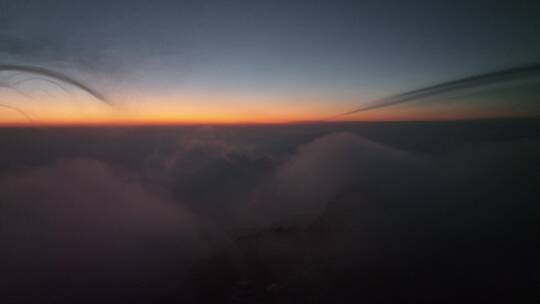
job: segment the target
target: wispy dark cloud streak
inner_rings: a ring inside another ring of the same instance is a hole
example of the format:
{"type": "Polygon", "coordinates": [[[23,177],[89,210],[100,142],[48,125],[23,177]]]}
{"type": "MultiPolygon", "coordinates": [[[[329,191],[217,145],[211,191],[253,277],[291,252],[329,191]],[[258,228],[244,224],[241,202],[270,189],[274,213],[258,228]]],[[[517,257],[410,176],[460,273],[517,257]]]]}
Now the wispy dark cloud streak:
{"type": "MultiPolygon", "coordinates": [[[[43,82],[61,89],[65,94],[70,94],[70,90],[65,85],[71,86],[83,91],[91,96],[96,100],[107,105],[112,106],[112,102],[101,93],[78,80],[59,72],[40,67],[24,65],[0,64],[0,72],[12,72],[33,75],[25,78],[11,81],[11,80],[0,82],[0,88],[12,90],[27,98],[32,97],[18,86],[35,81],[43,82]]],[[[33,125],[36,125],[29,112],[13,105],[9,105],[4,103],[0,103],[0,107],[16,112],[22,116],[33,125]]]]}
{"type": "Polygon", "coordinates": [[[31,123],[34,124],[34,120],[31,118],[29,114],[16,107],[11,106],[4,104],[0,104],[0,107],[3,108],[16,112],[22,116],[31,123]]]}
{"type": "Polygon", "coordinates": [[[21,65],[4,64],[0,64],[0,71],[7,71],[20,72],[32,74],[39,76],[51,78],[59,81],[73,86],[89,94],[98,100],[108,105],[112,105],[111,101],[102,94],[96,90],[81,82],[71,77],[64,74],[41,67],[21,65]]]}
{"type": "Polygon", "coordinates": [[[330,118],[330,120],[353,114],[371,110],[379,109],[414,101],[456,91],[481,87],[515,81],[523,81],[540,76],[540,64],[532,64],[479,75],[467,77],[415,90],[373,101],[364,106],[348,112],[342,113],[330,118]]]}

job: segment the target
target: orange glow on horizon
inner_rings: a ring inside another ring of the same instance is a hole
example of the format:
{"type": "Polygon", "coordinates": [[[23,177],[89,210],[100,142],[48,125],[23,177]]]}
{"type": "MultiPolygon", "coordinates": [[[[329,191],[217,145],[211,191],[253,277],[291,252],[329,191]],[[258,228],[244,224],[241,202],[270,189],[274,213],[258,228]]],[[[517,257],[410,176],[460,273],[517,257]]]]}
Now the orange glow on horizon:
{"type": "Polygon", "coordinates": [[[333,106],[321,99],[311,98],[277,98],[254,96],[236,96],[232,97],[210,96],[123,96],[111,107],[87,98],[49,98],[43,97],[31,100],[19,98],[1,98],[8,107],[4,108],[0,107],[0,126],[18,126],[39,125],[50,126],[89,125],[174,125],[197,124],[273,124],[297,122],[319,121],[328,117],[335,113],[336,109],[343,110],[350,108],[349,106],[333,106]]]}
{"type": "Polygon", "coordinates": [[[337,113],[346,112],[358,106],[358,99],[337,99],[333,101],[321,98],[283,98],[260,96],[143,96],[126,95],[117,97],[113,107],[82,96],[58,96],[50,97],[42,96],[32,99],[3,94],[0,105],[0,127],[51,126],[130,126],[218,124],[228,125],[237,124],[280,124],[347,121],[415,121],[438,120],[454,120],[511,116],[527,116],[526,113],[510,113],[496,109],[486,110],[485,108],[472,106],[462,107],[449,106],[444,103],[419,106],[400,105],[343,116],[332,119],[337,113]]]}

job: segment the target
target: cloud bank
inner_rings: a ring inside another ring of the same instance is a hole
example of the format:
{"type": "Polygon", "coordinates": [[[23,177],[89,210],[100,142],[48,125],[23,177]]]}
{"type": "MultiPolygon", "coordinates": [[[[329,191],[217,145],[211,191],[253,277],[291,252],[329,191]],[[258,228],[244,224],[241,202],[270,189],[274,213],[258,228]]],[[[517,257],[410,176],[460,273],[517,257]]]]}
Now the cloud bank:
{"type": "MultiPolygon", "coordinates": [[[[10,167],[3,165],[0,183],[2,189],[0,237],[8,249],[0,255],[11,278],[5,293],[13,300],[97,301],[101,298],[150,302],[160,299],[171,302],[238,302],[260,298],[284,301],[318,299],[323,302],[344,300],[351,296],[367,301],[446,299],[461,300],[472,286],[482,294],[495,287],[507,295],[512,295],[525,282],[530,269],[522,265],[531,261],[522,253],[538,251],[532,246],[536,229],[540,144],[535,136],[480,137],[465,143],[446,138],[447,145],[434,149],[425,129],[398,127],[412,143],[423,146],[418,150],[397,148],[385,134],[394,134],[396,144],[403,135],[380,124],[376,129],[380,139],[366,139],[360,129],[337,130],[311,127],[284,138],[278,129],[222,128],[58,130],[46,140],[50,148],[37,155],[25,136],[41,136],[20,133],[0,155],[4,159],[11,159],[10,167]],[[497,273],[513,274],[514,282],[503,284],[497,273]],[[29,162],[22,152],[25,148],[35,152],[29,162]]],[[[437,125],[430,130],[438,135],[437,125]]]]}

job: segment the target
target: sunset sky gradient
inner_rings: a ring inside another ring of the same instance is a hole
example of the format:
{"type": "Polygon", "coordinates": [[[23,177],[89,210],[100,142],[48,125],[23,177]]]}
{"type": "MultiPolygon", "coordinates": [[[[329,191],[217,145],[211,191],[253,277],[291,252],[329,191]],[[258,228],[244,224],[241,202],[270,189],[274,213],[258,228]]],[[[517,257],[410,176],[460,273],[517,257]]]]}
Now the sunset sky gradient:
{"type": "MultiPolygon", "coordinates": [[[[0,3],[0,64],[12,64],[44,68],[77,80],[110,99],[112,106],[106,107],[78,88],[63,84],[63,88],[46,79],[26,73],[0,72],[0,125],[26,125],[31,122],[20,111],[27,113],[36,124],[172,124],[195,123],[275,123],[325,120],[337,114],[353,110],[369,102],[404,92],[473,75],[491,72],[516,66],[540,62],[540,42],[536,31],[540,26],[535,10],[540,5],[533,1],[498,3],[479,1],[436,2],[368,1],[191,1],[55,1],[53,5],[43,1],[23,0],[0,3]]],[[[475,98],[456,106],[456,96],[443,96],[434,104],[382,109],[345,117],[339,120],[395,120],[452,119],[524,115],[524,111],[513,106],[493,106],[482,97],[479,106],[475,98]]],[[[517,103],[516,99],[506,96],[507,104],[517,103]]]]}

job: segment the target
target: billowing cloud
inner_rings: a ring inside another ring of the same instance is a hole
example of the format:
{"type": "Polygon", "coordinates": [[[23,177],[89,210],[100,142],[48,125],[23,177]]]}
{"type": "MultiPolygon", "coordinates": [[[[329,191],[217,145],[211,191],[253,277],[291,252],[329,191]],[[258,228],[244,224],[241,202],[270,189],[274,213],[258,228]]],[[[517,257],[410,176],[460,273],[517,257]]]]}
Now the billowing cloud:
{"type": "Polygon", "coordinates": [[[317,138],[311,142],[298,147],[297,151],[277,168],[271,182],[250,207],[258,211],[267,220],[281,222],[286,225],[292,222],[306,221],[310,222],[322,214],[328,202],[334,198],[349,185],[356,184],[370,184],[382,183],[387,184],[394,180],[416,161],[414,157],[405,152],[381,145],[351,133],[334,133],[317,138]]]}
{"type": "Polygon", "coordinates": [[[264,154],[254,151],[253,145],[247,144],[245,140],[233,132],[227,132],[208,127],[203,127],[192,130],[177,137],[172,145],[164,145],[157,148],[144,159],[144,175],[150,183],[155,183],[176,200],[181,201],[192,210],[197,210],[210,217],[227,218],[232,209],[244,204],[252,194],[272,173],[274,162],[272,158],[264,154]]]}
{"type": "MultiPolygon", "coordinates": [[[[5,249],[1,255],[5,272],[14,274],[8,285],[13,296],[31,297],[36,295],[23,293],[29,288],[35,292],[40,289],[46,296],[49,292],[53,297],[77,297],[87,294],[93,298],[105,294],[129,296],[146,294],[144,283],[138,291],[136,286],[146,280],[151,284],[161,280],[160,276],[170,271],[177,275],[183,273],[197,256],[206,252],[208,245],[201,237],[202,229],[195,219],[178,204],[174,204],[150,192],[133,176],[98,161],[81,159],[61,161],[53,166],[30,169],[13,174],[4,174],[0,179],[2,191],[1,218],[2,227],[0,235],[5,249]],[[65,293],[54,288],[66,289],[65,293]]],[[[175,280],[180,278],[172,276],[166,279],[175,280]]],[[[164,286],[152,286],[159,289],[164,286]]]]}
{"type": "Polygon", "coordinates": [[[233,163],[236,156],[251,156],[251,147],[242,141],[238,141],[234,136],[225,132],[221,132],[211,127],[201,127],[176,136],[170,144],[162,144],[154,149],[146,158],[144,162],[145,166],[144,170],[146,176],[165,182],[170,181],[171,178],[179,178],[178,174],[187,176],[191,176],[216,162],[220,162],[233,163]]]}
{"type": "Polygon", "coordinates": [[[417,296],[438,298],[450,290],[482,283],[485,289],[498,272],[513,273],[523,278],[524,268],[517,263],[520,252],[536,252],[532,242],[536,228],[539,143],[527,124],[522,134],[512,136],[498,132],[453,140],[447,125],[425,129],[399,124],[395,129],[385,126],[365,130],[352,128],[338,132],[333,126],[301,129],[278,130],[269,128],[201,128],[54,130],[56,135],[34,142],[27,139],[42,135],[6,132],[9,144],[1,156],[14,162],[2,168],[1,239],[10,248],[0,254],[13,278],[9,294],[21,296],[26,289],[47,290],[53,295],[74,299],[96,290],[99,295],[107,293],[122,299],[166,299],[172,302],[200,302],[233,299],[239,294],[249,294],[249,299],[285,292],[286,299],[299,289],[308,296],[329,301],[339,295],[348,296],[360,289],[359,299],[379,299],[391,289],[406,293],[424,285],[428,290],[417,296]],[[35,153],[43,145],[49,149],[35,156],[17,153],[23,151],[35,153]],[[411,149],[397,148],[405,136],[411,149]],[[347,282],[355,282],[358,288],[347,288],[347,282]],[[432,286],[448,279],[452,284],[432,286]],[[53,288],[64,287],[70,295],[53,288]]]}

